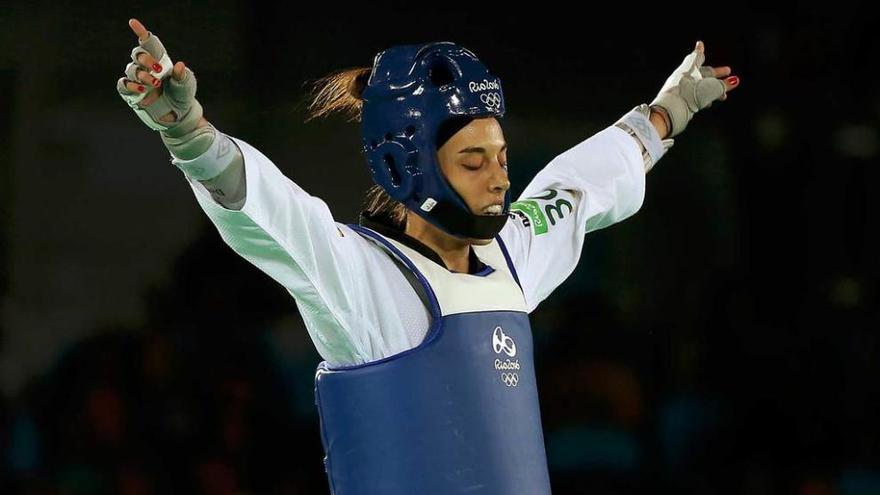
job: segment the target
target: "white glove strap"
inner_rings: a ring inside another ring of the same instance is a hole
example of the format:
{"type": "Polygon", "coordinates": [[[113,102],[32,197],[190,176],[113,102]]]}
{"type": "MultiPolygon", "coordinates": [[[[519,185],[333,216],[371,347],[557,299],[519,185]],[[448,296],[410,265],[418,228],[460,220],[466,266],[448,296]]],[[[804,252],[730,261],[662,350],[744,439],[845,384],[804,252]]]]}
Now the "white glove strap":
{"type": "Polygon", "coordinates": [[[163,56],[159,62],[162,67],[162,71],[158,72],[155,71],[150,68],[149,73],[154,77],[158,79],[164,79],[166,75],[172,72],[174,63],[171,60],[167,52],[163,56]]]}
{"type": "Polygon", "coordinates": [[[187,176],[200,181],[211,179],[217,176],[226,169],[236,156],[234,150],[235,144],[228,136],[212,127],[214,134],[214,138],[209,148],[202,155],[190,160],[182,160],[177,158],[172,155],[172,163],[187,175],[187,176]]]}
{"type": "Polygon", "coordinates": [[[615,123],[616,126],[626,131],[639,141],[645,149],[648,156],[645,159],[645,172],[651,169],[674,143],[672,139],[661,140],[661,139],[656,129],[650,121],[650,109],[647,104],[641,104],[625,115],[615,123]]]}

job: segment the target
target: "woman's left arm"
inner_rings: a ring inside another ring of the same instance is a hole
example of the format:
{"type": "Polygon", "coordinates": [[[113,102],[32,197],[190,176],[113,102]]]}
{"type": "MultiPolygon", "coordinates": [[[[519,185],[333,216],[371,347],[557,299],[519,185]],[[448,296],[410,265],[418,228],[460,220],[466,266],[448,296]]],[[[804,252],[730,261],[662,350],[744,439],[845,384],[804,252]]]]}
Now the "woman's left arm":
{"type": "Polygon", "coordinates": [[[626,114],[614,124],[556,157],[538,173],[511,208],[510,219],[499,234],[507,249],[522,286],[530,312],[570,275],[577,264],[583,247],[585,234],[619,222],[634,214],[641,207],[645,192],[645,175],[674,144],[671,138],[684,130],[696,111],[711,106],[713,101],[726,99],[726,93],[739,85],[737,77],[730,77],[722,81],[716,78],[731,74],[730,67],[715,68],[702,66],[705,57],[703,43],[698,41],[696,47],[669,78],[651,105],[642,104],[626,114]]]}
{"type": "Polygon", "coordinates": [[[556,157],[537,174],[516,202],[511,204],[510,219],[499,234],[509,254],[525,295],[529,313],[572,273],[577,263],[583,247],[585,234],[623,220],[636,212],[642,204],[645,191],[645,163],[639,146],[630,134],[616,126],[610,126],[556,157]]]}

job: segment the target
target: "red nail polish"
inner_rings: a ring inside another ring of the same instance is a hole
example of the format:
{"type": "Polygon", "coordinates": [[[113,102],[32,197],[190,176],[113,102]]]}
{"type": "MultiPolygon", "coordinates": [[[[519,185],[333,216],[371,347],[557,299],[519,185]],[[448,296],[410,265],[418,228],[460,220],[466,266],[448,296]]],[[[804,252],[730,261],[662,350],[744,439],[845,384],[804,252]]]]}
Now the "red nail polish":
{"type": "Polygon", "coordinates": [[[734,85],[738,84],[739,80],[738,77],[734,76],[732,76],[728,78],[727,81],[730,85],[734,85]]]}
{"type": "Polygon", "coordinates": [[[154,79],[152,82],[152,84],[153,86],[158,88],[161,84],[161,80],[159,79],[154,79]]]}
{"type": "Polygon", "coordinates": [[[161,72],[162,70],[162,66],[158,63],[154,63],[152,66],[152,68],[154,72],[161,72]]]}
{"type": "Polygon", "coordinates": [[[141,85],[138,86],[138,91],[143,93],[145,91],[145,87],[141,85]]]}

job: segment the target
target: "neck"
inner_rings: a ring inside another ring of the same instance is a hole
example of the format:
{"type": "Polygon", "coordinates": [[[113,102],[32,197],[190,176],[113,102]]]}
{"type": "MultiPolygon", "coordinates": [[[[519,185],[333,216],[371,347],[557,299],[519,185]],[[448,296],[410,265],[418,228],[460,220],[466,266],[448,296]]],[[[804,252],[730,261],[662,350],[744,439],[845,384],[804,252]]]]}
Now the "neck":
{"type": "Polygon", "coordinates": [[[470,242],[447,233],[415,214],[407,213],[405,234],[418,240],[436,252],[450,271],[461,273],[468,273],[469,265],[470,242]]]}

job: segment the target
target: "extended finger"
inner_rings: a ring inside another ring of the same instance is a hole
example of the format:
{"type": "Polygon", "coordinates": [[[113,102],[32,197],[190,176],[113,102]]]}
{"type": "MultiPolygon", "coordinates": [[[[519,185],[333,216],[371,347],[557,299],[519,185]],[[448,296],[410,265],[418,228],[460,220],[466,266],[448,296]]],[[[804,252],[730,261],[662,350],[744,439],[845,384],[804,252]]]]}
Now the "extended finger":
{"type": "MultiPolygon", "coordinates": [[[[146,30],[145,26],[136,19],[130,19],[129,24],[133,31],[138,35],[140,47],[150,55],[155,60],[149,65],[144,66],[151,68],[151,74],[155,77],[162,79],[170,72],[173,64],[167,53],[165,48],[157,36],[146,30]],[[157,63],[158,70],[153,67],[153,63],[157,63]]],[[[132,56],[133,61],[141,63],[138,59],[138,54],[133,51],[132,56]]]]}
{"type": "Polygon", "coordinates": [[[150,35],[149,31],[145,27],[139,20],[133,18],[128,21],[129,26],[138,37],[139,41],[142,42],[147,39],[150,35]]]}

